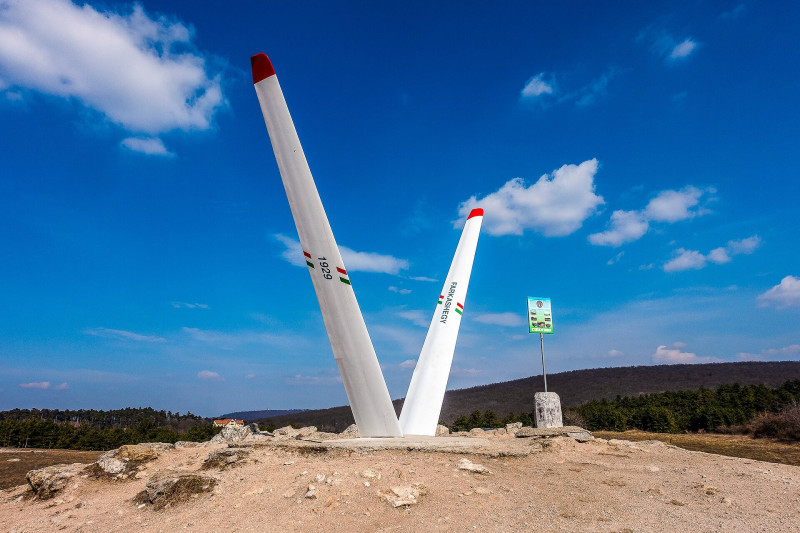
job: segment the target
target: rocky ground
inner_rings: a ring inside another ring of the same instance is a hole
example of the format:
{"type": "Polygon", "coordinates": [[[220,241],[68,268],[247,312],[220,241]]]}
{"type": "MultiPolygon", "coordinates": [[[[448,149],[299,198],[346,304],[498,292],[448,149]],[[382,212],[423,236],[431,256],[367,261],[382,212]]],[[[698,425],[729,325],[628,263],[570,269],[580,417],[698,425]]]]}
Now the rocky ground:
{"type": "Polygon", "coordinates": [[[376,531],[626,531],[800,531],[800,468],[688,451],[655,441],[635,442],[595,439],[580,430],[555,432],[561,437],[518,428],[486,434],[476,431],[455,440],[401,447],[358,447],[312,430],[278,430],[275,435],[254,435],[248,429],[227,431],[208,443],[148,444],[123,447],[101,455],[95,463],[56,466],[29,472],[27,485],[0,491],[0,531],[21,532],[70,531],[182,531],[219,532],[270,531],[329,532],[376,531]],[[474,438],[474,447],[456,444],[474,438]]]}

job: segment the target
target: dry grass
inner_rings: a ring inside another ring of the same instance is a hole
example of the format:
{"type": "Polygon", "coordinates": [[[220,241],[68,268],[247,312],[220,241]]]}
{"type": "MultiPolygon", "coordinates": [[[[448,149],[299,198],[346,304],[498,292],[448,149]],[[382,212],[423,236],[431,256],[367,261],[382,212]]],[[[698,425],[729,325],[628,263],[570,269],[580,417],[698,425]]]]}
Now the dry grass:
{"type": "Polygon", "coordinates": [[[689,450],[749,459],[800,466],[800,443],[786,443],[773,439],[762,438],[756,439],[749,436],[702,433],[698,434],[672,434],[652,433],[635,430],[623,432],[597,431],[592,433],[598,438],[611,439],[620,439],[634,441],[657,440],[689,450]]]}
{"type": "Polygon", "coordinates": [[[5,489],[27,483],[25,475],[28,471],[57,464],[86,463],[93,463],[101,452],[65,450],[43,450],[2,448],[0,452],[0,489],[5,489]]]}

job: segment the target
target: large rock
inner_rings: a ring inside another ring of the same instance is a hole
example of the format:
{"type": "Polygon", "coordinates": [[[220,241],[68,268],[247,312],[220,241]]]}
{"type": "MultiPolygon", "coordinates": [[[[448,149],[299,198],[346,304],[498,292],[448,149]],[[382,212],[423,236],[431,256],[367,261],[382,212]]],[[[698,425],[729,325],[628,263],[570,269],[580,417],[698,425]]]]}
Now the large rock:
{"type": "Polygon", "coordinates": [[[341,438],[346,439],[359,438],[359,432],[358,428],[356,424],[352,424],[347,427],[344,431],[339,434],[341,438]]]}
{"type": "Polygon", "coordinates": [[[274,433],[276,437],[291,438],[295,438],[300,431],[290,426],[286,426],[275,430],[274,433]]]}
{"type": "Polygon", "coordinates": [[[98,477],[111,476],[120,479],[125,479],[132,473],[139,470],[139,466],[158,458],[159,452],[163,452],[174,448],[174,445],[166,443],[143,443],[135,445],[124,445],[119,448],[105,452],[99,456],[96,462],[90,470],[91,474],[98,477]]]}
{"type": "Polygon", "coordinates": [[[166,448],[155,446],[162,443],[152,443],[152,445],[141,444],[135,445],[124,445],[116,450],[116,457],[125,460],[139,462],[147,462],[158,458],[158,448],[162,450],[169,449],[174,445],[166,445],[166,448]]]}
{"type": "Polygon", "coordinates": [[[81,472],[86,465],[79,463],[75,463],[70,465],[64,464],[55,465],[29,471],[25,476],[32,490],[39,499],[47,499],[53,496],[57,492],[65,488],[73,478],[81,472]]]}
{"type": "Polygon", "coordinates": [[[226,449],[222,449],[212,450],[205,459],[202,465],[202,469],[208,469],[216,467],[221,468],[244,462],[250,453],[246,450],[234,448],[228,448],[226,449]]]}
{"type": "Polygon", "coordinates": [[[317,427],[313,426],[307,426],[309,427],[304,427],[297,430],[296,439],[304,439],[308,438],[317,433],[317,427]]]}
{"type": "Polygon", "coordinates": [[[212,444],[220,444],[243,441],[254,434],[250,426],[226,426],[216,435],[209,441],[212,444]]]}
{"type": "Polygon", "coordinates": [[[164,471],[156,474],[147,481],[145,489],[137,498],[138,501],[145,500],[153,505],[154,509],[160,509],[173,504],[186,501],[195,495],[211,491],[216,483],[215,479],[207,476],[169,471],[164,471]]]}
{"type": "Polygon", "coordinates": [[[436,427],[435,436],[439,437],[440,436],[447,436],[450,434],[450,430],[446,426],[439,424],[436,427]]]}

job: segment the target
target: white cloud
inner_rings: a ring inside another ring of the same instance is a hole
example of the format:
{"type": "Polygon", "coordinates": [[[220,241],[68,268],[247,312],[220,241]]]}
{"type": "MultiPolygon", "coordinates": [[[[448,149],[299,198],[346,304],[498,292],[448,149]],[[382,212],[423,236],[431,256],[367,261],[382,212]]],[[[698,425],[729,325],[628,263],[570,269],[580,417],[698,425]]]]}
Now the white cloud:
{"type": "Polygon", "coordinates": [[[257,376],[253,373],[249,373],[244,376],[247,379],[252,379],[256,377],[257,376]]]}
{"type": "MultiPolygon", "coordinates": [[[[612,67],[593,80],[586,84],[559,96],[556,100],[558,103],[573,102],[580,107],[588,106],[596,102],[598,98],[605,95],[609,84],[619,71],[612,67]]],[[[557,86],[555,75],[542,72],[528,79],[520,94],[522,99],[530,101],[543,99],[548,96],[555,96],[560,92],[557,86]]]]}
{"type": "Polygon", "coordinates": [[[197,378],[206,381],[223,381],[223,378],[216,372],[207,370],[198,371],[197,378]]]}
{"type": "Polygon", "coordinates": [[[701,197],[705,194],[712,194],[716,192],[713,188],[699,189],[693,186],[688,186],[680,190],[668,190],[662,191],[648,203],[643,213],[647,219],[652,221],[672,223],[708,213],[703,209],[691,209],[697,207],[700,202],[701,197]]]}
{"type": "Polygon", "coordinates": [[[701,205],[701,201],[711,201],[716,190],[712,188],[701,189],[693,186],[688,186],[678,190],[665,190],[658,193],[656,197],[650,200],[644,209],[631,211],[615,210],[611,216],[608,229],[602,232],[591,234],[588,238],[593,245],[617,247],[630,242],[636,241],[649,231],[651,222],[673,223],[709,213],[710,211],[701,205]]]}
{"type": "Polygon", "coordinates": [[[535,98],[547,94],[553,94],[555,91],[555,81],[553,77],[541,72],[528,80],[521,91],[521,97],[529,99],[535,98]],[[549,81],[544,78],[550,77],[549,81]]]}
{"type": "Polygon", "coordinates": [[[439,279],[422,276],[414,276],[409,278],[409,279],[417,281],[432,282],[436,282],[440,280],[437,280],[439,279]]]}
{"type": "Polygon", "coordinates": [[[563,236],[573,233],[581,227],[584,220],[593,214],[598,206],[604,203],[603,198],[595,194],[594,178],[598,168],[597,159],[590,159],[578,165],[565,165],[550,174],[543,175],[532,185],[526,186],[522,178],[515,178],[507,182],[497,191],[479,200],[475,195],[459,205],[460,218],[454,222],[454,227],[461,228],[469,212],[475,208],[483,208],[485,212],[483,228],[489,235],[522,235],[524,231],[529,229],[540,232],[546,236],[563,236]]]}
{"type": "Polygon", "coordinates": [[[88,328],[83,331],[84,334],[105,338],[109,338],[130,340],[142,342],[164,342],[167,340],[162,337],[148,335],[144,335],[129,331],[98,327],[96,328],[88,328]]]}
{"type": "MultiPolygon", "coordinates": [[[[406,270],[410,267],[407,260],[399,259],[389,255],[367,252],[359,252],[340,245],[339,249],[347,271],[352,272],[356,271],[378,273],[384,273],[396,275],[402,270],[406,270]]],[[[280,254],[283,259],[295,266],[306,267],[305,257],[300,242],[290,237],[276,233],[275,237],[287,248],[280,254]]]]}
{"type": "Polygon", "coordinates": [[[462,368],[454,365],[451,370],[450,375],[457,377],[463,377],[465,376],[470,377],[479,375],[485,373],[485,371],[480,369],[472,368],[462,368]]]}
{"type": "Polygon", "coordinates": [[[674,348],[669,348],[664,345],[660,345],[652,356],[652,360],[656,363],[675,364],[688,364],[701,363],[718,362],[722,360],[714,357],[699,357],[694,353],[681,351],[680,347],[686,346],[680,343],[676,343],[674,348]]]}
{"type": "Polygon", "coordinates": [[[138,3],[125,13],[104,12],[87,5],[76,5],[67,0],[4,0],[0,25],[0,68],[7,84],[67,99],[74,99],[130,131],[155,134],[171,130],[201,130],[210,128],[214,113],[225,103],[218,75],[210,74],[206,59],[196,51],[192,41],[194,30],[181,22],[162,16],[151,18],[138,3]]]}
{"type": "Polygon", "coordinates": [[[149,155],[173,156],[176,155],[168,150],[161,139],[152,137],[146,138],[131,137],[124,139],[121,143],[122,146],[132,151],[143,153],[149,155]]]}
{"type": "Polygon", "coordinates": [[[45,390],[43,389],[48,389],[51,387],[51,383],[48,381],[44,381],[42,382],[38,382],[22,383],[19,385],[21,388],[40,389],[45,390]]]}
{"type": "Polygon", "coordinates": [[[431,315],[418,310],[408,310],[397,313],[400,317],[410,321],[416,325],[423,327],[429,326],[431,319],[431,315]]]}
{"type": "Polygon", "coordinates": [[[403,369],[414,369],[416,366],[417,361],[413,359],[408,359],[399,364],[399,367],[403,369]]]}
{"type": "Polygon", "coordinates": [[[666,263],[663,268],[665,272],[673,272],[704,268],[709,261],[718,264],[723,264],[731,261],[733,256],[740,255],[748,255],[753,253],[761,244],[761,238],[756,235],[736,241],[732,240],[727,243],[726,247],[721,247],[713,249],[706,255],[694,250],[688,250],[681,248],[676,251],[678,255],[666,263]]]}
{"type": "Polygon", "coordinates": [[[402,270],[406,270],[410,267],[407,260],[395,258],[393,256],[367,252],[359,252],[343,246],[339,249],[348,271],[355,271],[379,273],[383,273],[397,275],[402,270]]]}
{"type": "Polygon", "coordinates": [[[732,261],[731,257],[726,248],[722,247],[711,250],[707,256],[707,259],[715,263],[719,264],[723,264],[732,261]]]}
{"type": "Polygon", "coordinates": [[[172,307],[177,309],[181,308],[194,309],[208,309],[210,305],[200,303],[180,302],[171,302],[172,307]]]}
{"type": "Polygon", "coordinates": [[[616,349],[613,349],[608,351],[608,356],[613,357],[618,357],[624,355],[624,352],[621,351],[616,349]]]}
{"type": "Polygon", "coordinates": [[[391,292],[397,293],[402,295],[406,295],[411,293],[412,291],[411,289],[399,288],[395,286],[389,286],[388,289],[391,292]]]}
{"type": "Polygon", "coordinates": [[[766,349],[757,354],[742,352],[736,355],[737,360],[755,361],[772,360],[781,360],[794,359],[800,357],[800,344],[795,344],[776,349],[766,349]]]}
{"type": "Polygon", "coordinates": [[[290,385],[329,385],[341,383],[342,381],[340,376],[313,376],[298,374],[286,379],[285,382],[290,385]]]}
{"type": "Polygon", "coordinates": [[[634,241],[642,237],[649,230],[649,223],[640,211],[629,211],[617,210],[612,213],[610,221],[610,228],[605,231],[589,235],[588,239],[590,243],[596,245],[618,247],[625,243],[634,241]]]}
{"type": "Polygon", "coordinates": [[[745,254],[745,255],[753,253],[761,244],[761,240],[759,236],[755,235],[738,241],[729,241],[727,246],[730,253],[733,255],[745,254]]]}
{"type": "Polygon", "coordinates": [[[780,283],[757,297],[757,302],[760,307],[774,306],[780,309],[791,307],[800,307],[800,278],[790,275],[783,278],[780,283]]]}
{"type": "Polygon", "coordinates": [[[681,248],[677,250],[677,256],[665,264],[663,268],[664,272],[671,272],[702,269],[706,266],[707,258],[700,252],[681,248]]]}
{"type": "Polygon", "coordinates": [[[688,57],[695,49],[697,46],[697,42],[696,42],[690,38],[688,38],[673,47],[669,55],[670,59],[676,59],[688,57]]]}
{"type": "Polygon", "coordinates": [[[54,387],[53,386],[53,390],[65,390],[69,389],[69,385],[65,382],[62,383],[54,387]]]}
{"type": "Polygon", "coordinates": [[[652,52],[656,55],[668,61],[674,61],[681,60],[690,56],[698,47],[699,43],[691,37],[687,37],[680,41],[672,35],[661,29],[651,26],[642,31],[637,38],[637,41],[641,41],[650,42],[652,52]]]}
{"type": "Polygon", "coordinates": [[[505,312],[503,313],[485,313],[474,316],[472,320],[482,323],[496,325],[512,327],[519,327],[525,325],[525,320],[519,313],[505,312]]]}
{"type": "Polygon", "coordinates": [[[289,347],[297,347],[304,336],[300,336],[284,335],[272,333],[266,333],[255,331],[241,331],[229,332],[209,330],[202,330],[198,328],[183,327],[182,332],[186,334],[196,341],[216,347],[223,350],[230,351],[242,346],[251,345],[265,345],[289,347]]]}
{"type": "Polygon", "coordinates": [[[612,265],[617,263],[623,257],[624,253],[625,252],[620,252],[606,262],[608,266],[612,265]]]}
{"type": "Polygon", "coordinates": [[[586,85],[564,95],[557,101],[561,102],[574,100],[576,105],[580,107],[588,106],[593,104],[601,97],[606,96],[608,86],[612,79],[616,76],[618,71],[610,67],[607,71],[586,85]]]}

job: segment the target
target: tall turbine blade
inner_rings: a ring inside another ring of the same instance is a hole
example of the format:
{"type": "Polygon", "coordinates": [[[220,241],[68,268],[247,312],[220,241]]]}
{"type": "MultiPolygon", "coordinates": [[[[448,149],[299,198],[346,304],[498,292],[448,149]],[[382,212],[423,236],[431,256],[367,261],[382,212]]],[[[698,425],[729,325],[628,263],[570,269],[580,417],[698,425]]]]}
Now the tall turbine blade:
{"type": "Polygon", "coordinates": [[[483,216],[483,209],[475,209],[470,212],[461,236],[414,372],[399,420],[402,431],[407,435],[435,435],[453,357],[483,216]]]}
{"type": "Polygon", "coordinates": [[[256,54],[251,59],[254,85],[265,121],[313,285],[318,299],[323,319],[354,417],[361,437],[401,437],[398,420],[372,344],[346,270],[303,151],[286,103],[271,62],[265,54],[256,54]]]}

